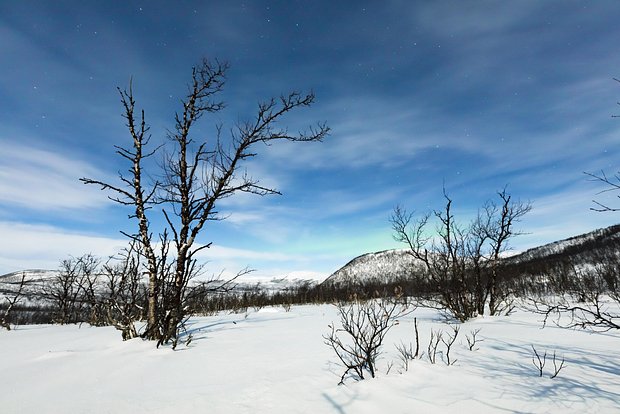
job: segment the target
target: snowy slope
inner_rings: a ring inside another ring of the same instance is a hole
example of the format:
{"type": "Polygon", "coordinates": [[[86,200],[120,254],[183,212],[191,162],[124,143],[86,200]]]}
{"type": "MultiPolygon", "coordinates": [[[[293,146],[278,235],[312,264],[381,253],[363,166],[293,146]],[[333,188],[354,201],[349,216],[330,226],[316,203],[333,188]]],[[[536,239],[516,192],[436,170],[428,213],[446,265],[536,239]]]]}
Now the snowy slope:
{"type": "Polygon", "coordinates": [[[609,254],[616,255],[620,252],[620,225],[616,225],[605,228],[594,230],[594,231],[566,239],[554,242],[538,247],[530,249],[520,254],[512,256],[506,260],[510,262],[524,262],[549,258],[556,256],[565,255],[570,256],[579,261],[588,260],[589,257],[601,257],[609,254]]]}
{"type": "MultiPolygon", "coordinates": [[[[512,265],[520,265],[532,262],[539,262],[561,260],[568,258],[576,265],[590,264],[607,256],[620,257],[620,224],[584,234],[530,249],[522,253],[505,258],[506,263],[512,265]]],[[[403,249],[396,249],[361,255],[354,259],[328,277],[324,283],[340,285],[351,283],[358,284],[367,281],[388,281],[406,277],[416,268],[416,261],[403,249]]]]}
{"type": "MultiPolygon", "coordinates": [[[[273,278],[255,279],[249,278],[235,280],[230,283],[234,291],[244,292],[259,289],[263,291],[270,292],[286,291],[286,290],[304,285],[311,286],[316,285],[316,280],[297,278],[293,277],[273,278]]],[[[32,269],[0,275],[0,300],[2,297],[2,292],[3,288],[10,290],[17,289],[16,283],[20,282],[23,274],[25,279],[27,285],[26,292],[30,291],[33,292],[42,286],[45,282],[58,276],[58,271],[38,269],[32,269]]],[[[209,281],[215,286],[219,286],[228,282],[225,280],[215,280],[209,281]]]]}
{"type": "Polygon", "coordinates": [[[397,249],[365,254],[355,258],[327,278],[323,283],[339,286],[364,283],[367,281],[372,281],[387,282],[408,276],[420,264],[404,249],[397,249]]]}
{"type": "Polygon", "coordinates": [[[47,280],[52,278],[56,276],[59,272],[53,270],[35,269],[28,270],[18,271],[2,275],[0,275],[0,283],[5,282],[20,282],[22,275],[25,275],[25,280],[29,282],[39,282],[47,280]]]}
{"type": "Polygon", "coordinates": [[[42,285],[47,281],[57,276],[58,272],[49,270],[37,269],[33,269],[16,272],[14,272],[0,276],[0,301],[3,299],[5,294],[9,294],[18,290],[23,276],[25,285],[22,291],[23,295],[26,297],[26,301],[22,301],[22,303],[38,302],[39,300],[35,297],[37,292],[40,292],[42,285]]]}
{"type": "Polygon", "coordinates": [[[412,317],[418,318],[422,349],[426,350],[430,329],[449,329],[435,310],[420,308],[404,319],[389,333],[379,365],[381,373],[377,379],[337,386],[342,369],[321,337],[328,332],[327,324],[337,320],[334,306],[296,306],[290,311],[268,308],[247,316],[233,315],[193,318],[190,325],[195,338],[189,347],[174,351],[138,339],[122,342],[114,328],[94,328],[86,326],[24,326],[10,332],[0,331],[0,400],[2,414],[43,413],[53,414],[78,413],[267,413],[271,414],[318,413],[477,413],[620,413],[620,336],[615,333],[599,334],[541,326],[538,316],[521,311],[512,316],[479,318],[463,324],[453,352],[456,364],[449,367],[439,361],[434,366],[425,358],[414,362],[407,373],[399,366],[394,344],[413,341],[412,317]],[[552,370],[552,362],[548,359],[544,377],[540,379],[532,363],[532,344],[540,351],[555,352],[566,359],[566,366],[554,380],[548,378],[552,370]],[[480,328],[478,351],[467,350],[465,335],[480,328]],[[389,362],[395,362],[390,372],[386,374],[389,362]]]}

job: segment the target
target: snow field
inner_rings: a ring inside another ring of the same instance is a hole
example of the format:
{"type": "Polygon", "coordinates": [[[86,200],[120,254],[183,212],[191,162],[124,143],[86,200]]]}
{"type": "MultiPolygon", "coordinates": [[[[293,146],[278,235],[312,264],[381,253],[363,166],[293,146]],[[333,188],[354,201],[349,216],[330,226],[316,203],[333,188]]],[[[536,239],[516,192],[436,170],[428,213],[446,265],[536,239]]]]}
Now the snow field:
{"type": "Polygon", "coordinates": [[[191,318],[189,329],[194,337],[189,347],[179,346],[176,351],[136,339],[124,342],[112,327],[97,328],[86,326],[22,326],[11,332],[0,331],[0,405],[2,413],[176,413],[180,412],[241,413],[483,413],[506,412],[539,413],[620,413],[620,334],[566,330],[551,326],[542,329],[541,316],[522,311],[508,317],[483,317],[463,324],[451,354],[457,364],[448,366],[438,358],[433,366],[426,357],[412,362],[407,372],[403,372],[395,345],[414,341],[413,318],[417,317],[422,351],[426,352],[431,328],[451,332],[438,311],[421,307],[400,321],[387,336],[379,366],[381,373],[378,378],[337,386],[342,370],[332,352],[323,342],[329,323],[338,321],[335,307],[330,305],[293,307],[289,313],[280,308],[268,308],[245,314],[191,318]],[[548,352],[544,378],[540,378],[533,364],[531,344],[541,353],[548,352]],[[566,359],[565,367],[554,380],[547,378],[553,373],[552,352],[566,359]],[[468,351],[465,335],[480,328],[478,351],[468,351]],[[390,374],[386,373],[389,362],[393,362],[390,374]]]}

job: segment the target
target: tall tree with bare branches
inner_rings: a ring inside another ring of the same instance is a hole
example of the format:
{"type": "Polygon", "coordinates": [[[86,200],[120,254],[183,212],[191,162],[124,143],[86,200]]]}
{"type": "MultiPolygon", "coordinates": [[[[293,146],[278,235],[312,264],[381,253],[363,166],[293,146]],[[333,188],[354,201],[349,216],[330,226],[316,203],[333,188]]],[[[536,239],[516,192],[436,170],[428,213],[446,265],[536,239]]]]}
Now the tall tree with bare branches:
{"type": "Polygon", "coordinates": [[[144,160],[154,155],[158,147],[152,150],[148,149],[150,139],[149,128],[146,123],[144,109],[137,116],[131,81],[129,88],[125,90],[118,89],[124,111],[123,115],[131,138],[131,147],[114,146],[118,155],[130,163],[128,174],[119,172],[119,178],[120,184],[112,184],[98,180],[87,178],[80,178],[84,184],[94,184],[111,193],[109,199],[119,204],[133,207],[133,213],[128,217],[137,219],[137,232],[133,234],[122,232],[133,241],[137,242],[142,246],[141,250],[146,259],[147,264],[148,284],[148,298],[147,325],[143,336],[148,339],[158,339],[160,335],[160,325],[158,321],[158,298],[160,286],[158,279],[158,259],[153,244],[147,211],[152,206],[159,183],[156,182],[149,186],[143,182],[143,166],[144,160]]]}
{"type": "Polygon", "coordinates": [[[323,122],[303,133],[292,134],[277,125],[290,111],[312,105],[315,99],[314,93],[303,94],[296,91],[259,104],[254,119],[230,128],[230,137],[222,137],[223,126],[218,124],[213,138],[194,137],[195,124],[206,114],[222,111],[226,105],[216,97],[224,87],[227,64],[206,59],[192,69],[192,77],[180,112],[175,115],[175,127],[168,133],[169,145],[161,163],[162,171],[149,175],[161,177],[161,181],[145,186],[142,180],[144,169],[143,160],[154,153],[157,148],[145,154],[143,149],[149,139],[143,111],[136,121],[132,90],[120,92],[130,134],[133,140],[133,147],[129,150],[117,147],[117,153],[132,163],[129,178],[120,175],[121,185],[112,185],[98,180],[82,179],[86,184],[95,184],[113,193],[112,199],[121,204],[133,206],[138,223],[138,232],[127,236],[141,243],[148,263],[149,285],[148,319],[145,338],[158,339],[158,343],[175,342],[186,315],[185,303],[188,283],[197,271],[196,253],[209,247],[211,243],[197,241],[209,221],[222,219],[217,210],[220,201],[240,192],[259,195],[280,194],[276,189],[264,187],[243,170],[243,162],[257,155],[253,148],[258,143],[269,145],[276,141],[310,142],[323,140],[330,130],[323,122]],[[160,255],[154,247],[147,211],[154,204],[159,204],[168,227],[159,233],[162,247],[160,255]],[[172,263],[166,264],[168,242],[172,247],[172,263]],[[161,298],[165,280],[169,281],[165,285],[165,298],[161,298]]]}
{"type": "Polygon", "coordinates": [[[506,251],[510,239],[520,234],[514,227],[531,208],[530,204],[515,200],[504,190],[497,193],[501,202],[488,201],[478,213],[475,219],[465,226],[455,219],[452,209],[452,200],[444,190],[445,208],[426,214],[415,221],[413,214],[400,207],[396,207],[390,219],[396,240],[405,244],[409,252],[426,269],[426,275],[436,288],[438,296],[437,302],[453,314],[457,319],[464,321],[474,316],[484,314],[487,305],[491,315],[499,313],[505,305],[506,293],[498,289],[498,267],[502,253],[506,251]],[[437,219],[436,231],[434,235],[428,231],[429,222],[433,216],[437,219]]]}

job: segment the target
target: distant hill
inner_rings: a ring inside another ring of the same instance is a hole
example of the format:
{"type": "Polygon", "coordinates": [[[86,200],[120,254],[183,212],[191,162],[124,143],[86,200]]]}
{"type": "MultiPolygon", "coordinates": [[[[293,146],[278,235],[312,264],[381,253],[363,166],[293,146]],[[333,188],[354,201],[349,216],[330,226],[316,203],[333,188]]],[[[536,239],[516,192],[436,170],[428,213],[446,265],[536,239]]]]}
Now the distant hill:
{"type": "Polygon", "coordinates": [[[562,264],[569,264],[579,267],[601,263],[609,260],[616,261],[620,258],[620,225],[614,225],[609,227],[595,230],[591,232],[543,245],[504,259],[504,264],[507,268],[538,275],[548,269],[556,267],[562,264]]]}
{"type": "MultiPolygon", "coordinates": [[[[504,264],[510,272],[537,274],[562,263],[570,263],[579,266],[599,263],[609,258],[620,261],[620,224],[596,230],[591,232],[543,245],[503,259],[504,264]]],[[[355,258],[329,276],[322,284],[326,285],[345,286],[375,282],[384,283],[404,278],[421,266],[405,249],[394,249],[364,254],[355,258]]],[[[37,285],[44,280],[54,277],[58,271],[52,270],[34,269],[9,273],[0,276],[0,283],[18,281],[24,273],[31,285],[37,285]]],[[[302,281],[292,281],[275,279],[270,281],[263,281],[262,287],[271,290],[283,290],[302,281]]],[[[238,286],[239,290],[251,289],[254,284],[240,282],[238,286]]]]}
{"type": "MultiPolygon", "coordinates": [[[[515,271],[527,272],[535,274],[562,263],[570,262],[575,265],[595,264],[609,258],[616,259],[620,258],[620,225],[615,225],[607,228],[599,229],[584,234],[536,247],[519,254],[503,259],[504,265],[515,271]]],[[[409,275],[420,265],[405,249],[395,249],[366,254],[356,257],[326,279],[322,284],[339,286],[360,284],[368,282],[388,282],[400,279],[409,275]]]]}
{"type": "Polygon", "coordinates": [[[393,280],[401,279],[408,276],[419,264],[406,249],[396,249],[364,254],[355,258],[327,278],[322,284],[326,285],[343,286],[363,284],[367,282],[387,282],[393,280]]]}
{"type": "Polygon", "coordinates": [[[57,271],[38,269],[32,269],[28,270],[18,271],[2,275],[0,275],[0,300],[6,295],[12,295],[12,292],[16,291],[22,279],[22,276],[24,276],[25,289],[23,293],[26,297],[31,297],[38,291],[45,281],[54,278],[58,273],[57,271]]]}
{"type": "Polygon", "coordinates": [[[37,281],[41,281],[52,278],[58,274],[58,271],[53,270],[37,269],[28,269],[30,270],[17,271],[2,275],[0,275],[0,283],[4,282],[8,283],[13,282],[20,282],[22,275],[26,274],[26,280],[35,282],[37,281]]]}

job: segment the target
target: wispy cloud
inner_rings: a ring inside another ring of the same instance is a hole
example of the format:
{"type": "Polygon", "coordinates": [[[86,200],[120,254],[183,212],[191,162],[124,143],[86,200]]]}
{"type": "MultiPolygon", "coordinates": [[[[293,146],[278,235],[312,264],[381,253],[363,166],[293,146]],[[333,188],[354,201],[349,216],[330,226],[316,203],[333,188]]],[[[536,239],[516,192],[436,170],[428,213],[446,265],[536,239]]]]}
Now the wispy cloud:
{"type": "MultiPolygon", "coordinates": [[[[91,253],[104,259],[116,254],[127,245],[127,239],[102,237],[89,234],[73,233],[57,227],[45,225],[37,225],[0,221],[0,232],[3,236],[0,240],[0,274],[32,268],[57,269],[60,261],[71,256],[78,257],[84,254],[91,253]]],[[[254,249],[245,249],[216,244],[202,252],[196,257],[205,264],[205,277],[222,272],[223,277],[230,277],[246,267],[257,270],[257,275],[269,274],[269,269],[288,269],[288,272],[299,272],[326,276],[343,259],[337,254],[327,254],[311,257],[306,254],[254,249]],[[317,259],[327,264],[319,267],[325,272],[316,272],[317,267],[311,263],[317,259]]],[[[283,271],[281,275],[288,273],[283,271]]]]}
{"type": "MultiPolygon", "coordinates": [[[[232,64],[224,97],[230,105],[226,112],[203,119],[195,131],[197,140],[213,133],[212,121],[224,123],[224,130],[256,113],[256,101],[293,89],[315,88],[318,102],[311,108],[288,115],[282,124],[294,132],[318,120],[326,120],[334,132],[323,144],[280,143],[268,148],[257,148],[258,156],[246,164],[250,176],[285,193],[283,197],[238,196],[223,201],[218,207],[227,220],[210,226],[204,237],[216,243],[203,258],[212,261],[213,269],[238,269],[246,265],[275,271],[325,269],[362,252],[390,247],[388,212],[397,202],[420,212],[441,206],[441,188],[445,185],[465,217],[506,184],[514,196],[534,201],[534,210],[523,226],[532,233],[527,242],[546,241],[613,220],[608,216],[588,215],[589,201],[597,190],[585,181],[581,171],[618,170],[620,122],[612,118],[619,89],[611,79],[620,63],[620,55],[615,53],[619,11],[607,2],[481,2],[464,5],[460,1],[420,2],[365,2],[360,8],[322,2],[301,8],[294,2],[271,7],[258,4],[228,2],[172,7],[159,1],[142,6],[52,2],[31,10],[27,3],[0,3],[0,51],[12,63],[1,70],[0,91],[4,109],[0,114],[0,221],[16,220],[11,235],[22,231],[32,242],[21,241],[21,250],[6,246],[21,261],[29,245],[36,245],[37,233],[46,237],[55,261],[94,234],[112,234],[109,228],[127,224],[107,207],[105,194],[76,181],[81,175],[104,179],[127,167],[113,153],[113,145],[128,142],[115,87],[125,85],[133,74],[138,108],[144,107],[155,144],[163,142],[193,65],[203,56],[223,58],[232,64]],[[53,234],[70,248],[56,251],[53,234]],[[33,219],[50,227],[28,227],[23,223],[33,219]],[[77,218],[82,233],[72,233],[62,225],[75,227],[77,218]]],[[[153,226],[159,225],[157,208],[152,210],[153,226]]],[[[44,250],[31,257],[47,257],[44,250]]]]}
{"type": "Polygon", "coordinates": [[[517,250],[522,250],[588,232],[598,228],[606,227],[618,223],[618,213],[603,213],[592,211],[591,208],[595,206],[592,200],[608,201],[614,205],[620,205],[617,194],[607,195],[597,195],[597,188],[584,179],[568,187],[541,197],[533,201],[533,210],[526,215],[519,226],[526,234],[515,239],[513,243],[517,250]]]}
{"type": "Polygon", "coordinates": [[[1,137],[0,142],[2,149],[0,156],[0,206],[5,209],[26,209],[36,211],[63,210],[76,210],[94,208],[102,206],[107,200],[99,192],[85,186],[77,180],[82,176],[101,177],[105,175],[89,164],[77,159],[68,152],[51,151],[15,143],[20,137],[1,137]]]}
{"type": "Polygon", "coordinates": [[[34,268],[54,269],[58,267],[59,261],[70,256],[80,256],[84,254],[91,253],[104,258],[116,253],[126,245],[126,240],[76,233],[71,233],[61,228],[45,225],[36,225],[14,222],[0,222],[0,261],[0,274],[18,270],[34,268]]]}

